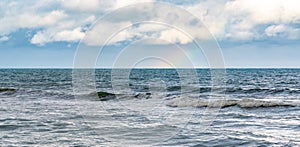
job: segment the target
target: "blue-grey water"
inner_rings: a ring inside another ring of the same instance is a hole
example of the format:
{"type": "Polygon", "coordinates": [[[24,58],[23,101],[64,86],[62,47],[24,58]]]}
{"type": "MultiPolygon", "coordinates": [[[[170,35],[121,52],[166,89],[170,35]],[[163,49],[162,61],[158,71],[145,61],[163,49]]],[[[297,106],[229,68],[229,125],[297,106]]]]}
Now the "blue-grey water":
{"type": "MultiPolygon", "coordinates": [[[[211,73],[209,69],[198,69],[195,82],[195,77],[182,81],[180,76],[175,69],[135,69],[130,72],[128,85],[129,89],[120,87],[127,80],[121,79],[112,79],[120,83],[118,88],[113,88],[110,69],[97,69],[95,73],[95,85],[97,90],[79,93],[73,90],[74,79],[72,77],[72,69],[0,69],[0,146],[121,146],[300,146],[300,69],[226,69],[226,90],[220,93],[212,93],[213,88],[211,73]],[[97,98],[95,91],[101,91],[118,94],[106,99],[97,98]],[[204,113],[210,111],[214,113],[204,113]]],[[[86,80],[83,76],[79,79],[86,80]]],[[[81,89],[85,89],[84,84],[81,89]]]]}

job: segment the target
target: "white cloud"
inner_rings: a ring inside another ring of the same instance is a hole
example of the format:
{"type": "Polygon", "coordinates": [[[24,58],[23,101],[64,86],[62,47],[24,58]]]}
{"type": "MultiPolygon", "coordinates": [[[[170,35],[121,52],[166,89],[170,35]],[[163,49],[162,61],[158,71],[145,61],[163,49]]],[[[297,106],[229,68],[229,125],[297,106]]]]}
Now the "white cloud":
{"type": "Polygon", "coordinates": [[[24,28],[28,28],[41,27],[54,25],[58,23],[58,22],[63,20],[68,16],[62,11],[58,11],[56,10],[51,12],[47,14],[45,14],[39,15],[31,13],[27,13],[19,15],[18,20],[20,22],[16,22],[19,27],[24,28]]]}
{"type": "Polygon", "coordinates": [[[165,44],[166,42],[173,43],[178,43],[185,44],[191,42],[192,40],[189,36],[184,33],[186,32],[182,32],[174,28],[171,28],[167,25],[162,24],[153,22],[153,23],[149,22],[138,24],[133,24],[129,21],[118,22],[102,21],[98,23],[89,31],[84,40],[84,42],[90,45],[96,45],[113,44],[124,41],[133,41],[139,39],[147,39],[154,38],[163,40],[165,41],[157,41],[165,44]],[[118,29],[122,29],[123,30],[118,30],[118,29]],[[106,40],[106,39],[110,39],[111,40],[106,40]]]}
{"type": "MultiPolygon", "coordinates": [[[[261,28],[264,27],[268,24],[281,25],[299,24],[300,18],[300,1],[290,0],[232,0],[230,1],[218,0],[215,1],[205,1],[193,6],[187,7],[187,9],[197,16],[207,25],[209,30],[219,39],[249,40],[255,39],[259,39],[265,37],[271,37],[269,36],[263,36],[265,32],[258,32],[265,29],[261,28]]],[[[295,31],[293,37],[299,36],[295,31]]]]}
{"type": "Polygon", "coordinates": [[[117,37],[115,37],[112,41],[111,39],[109,44],[106,39],[110,37],[110,36],[113,37],[114,33],[119,33],[121,32],[117,32],[116,28],[122,28],[127,27],[133,25],[129,22],[120,22],[116,23],[110,22],[99,22],[90,30],[83,41],[88,44],[91,45],[95,45],[112,44],[121,41],[131,38],[131,34],[127,33],[121,33],[121,36],[117,37]],[[102,35],[104,36],[100,36],[100,34],[102,35]]]}
{"type": "Polygon", "coordinates": [[[265,29],[265,33],[267,36],[274,37],[280,35],[280,33],[284,33],[287,29],[288,28],[284,25],[272,25],[270,26],[265,29]]]}
{"type": "Polygon", "coordinates": [[[65,8],[77,11],[90,12],[105,12],[114,10],[119,8],[122,7],[137,3],[144,2],[150,2],[153,0],[60,0],[63,7],[65,7],[65,8]]]}
{"type": "Polygon", "coordinates": [[[160,34],[160,35],[159,39],[167,41],[171,43],[187,44],[188,43],[192,42],[192,39],[190,38],[186,35],[179,31],[175,29],[167,29],[169,30],[162,31],[160,34]]]}
{"type": "Polygon", "coordinates": [[[36,33],[32,38],[30,42],[33,44],[43,45],[48,42],[49,42],[50,39],[49,39],[48,35],[45,34],[45,32],[40,31],[36,33]]]}
{"type": "Polygon", "coordinates": [[[4,42],[9,40],[10,38],[7,36],[0,36],[0,42],[4,42]]]}
{"type": "Polygon", "coordinates": [[[258,25],[267,24],[282,24],[278,26],[280,27],[283,24],[291,24],[296,22],[300,20],[300,1],[290,0],[266,0],[262,1],[258,0],[234,0],[236,1],[227,2],[226,7],[226,9],[225,14],[226,12],[230,18],[231,16],[233,20],[242,20],[247,23],[241,24],[242,25],[247,25],[250,29],[253,28],[258,25]]]}
{"type": "MultiPolygon", "coordinates": [[[[181,5],[181,7],[187,10],[198,17],[207,27],[212,34],[218,39],[248,40],[265,38],[284,37],[287,39],[300,39],[300,33],[299,29],[300,19],[300,1],[292,0],[216,0],[212,1],[199,1],[198,3],[181,5]]],[[[26,3],[19,1],[12,1],[0,2],[0,36],[7,36],[21,28],[25,28],[38,30],[31,39],[31,43],[43,45],[50,42],[61,41],[79,41],[85,34],[85,29],[99,17],[103,16],[106,12],[110,12],[118,8],[141,2],[148,2],[153,0],[145,0],[141,1],[135,0],[113,0],[109,1],[105,0],[59,0],[55,1],[49,0],[43,0],[39,1],[29,1],[26,3]]],[[[115,43],[128,40],[133,40],[133,38],[146,38],[151,37],[184,44],[192,41],[183,34],[171,28],[161,27],[159,25],[147,24],[142,25],[123,31],[110,42],[115,43]]],[[[176,11],[165,9],[164,12],[170,12],[165,15],[159,11],[155,10],[148,16],[150,20],[157,21],[158,17],[163,19],[172,24],[176,23],[185,28],[183,31],[190,32],[192,36],[202,39],[208,36],[200,32],[192,32],[200,26],[186,22],[187,17],[176,11]]],[[[88,43],[93,44],[102,44],[106,41],[101,39],[97,34],[112,35],[105,32],[113,31],[116,27],[132,25],[130,21],[125,21],[126,17],[130,17],[130,13],[120,16],[119,20],[103,22],[100,29],[95,26],[96,32],[91,32],[91,37],[84,40],[88,43]]],[[[143,12],[143,8],[136,8],[137,12],[131,12],[136,13],[143,12]]]]}
{"type": "Polygon", "coordinates": [[[138,3],[148,2],[152,2],[155,0],[115,0],[113,1],[114,5],[113,9],[116,9],[130,5],[138,3]]]}
{"type": "Polygon", "coordinates": [[[83,32],[82,32],[81,28],[76,28],[73,30],[65,30],[58,32],[53,33],[45,31],[40,31],[35,34],[32,38],[30,42],[33,44],[42,45],[43,45],[50,42],[59,41],[68,41],[66,42],[74,41],[78,41],[84,37],[85,33],[83,32]]]}
{"type": "MultiPolygon", "coordinates": [[[[130,21],[122,21],[118,20],[119,15],[113,16],[109,16],[109,20],[103,20],[97,23],[90,32],[86,35],[85,42],[90,45],[96,45],[111,44],[124,41],[131,41],[136,40],[136,38],[142,39],[153,38],[161,39],[171,43],[178,43],[183,44],[190,43],[194,38],[189,38],[190,35],[203,39],[203,38],[207,38],[207,34],[205,34],[205,27],[198,22],[194,21],[194,17],[187,16],[187,13],[182,13],[177,9],[175,12],[167,7],[164,9],[165,13],[161,13],[161,11],[156,9],[151,6],[144,8],[138,8],[133,12],[136,14],[135,17],[139,17],[139,14],[144,16],[148,18],[148,22],[140,24],[134,24],[130,21]],[[111,36],[115,35],[110,42],[106,42],[107,37],[111,36]],[[161,23],[160,19],[164,20],[167,24],[161,23]],[[146,9],[151,9],[151,13],[144,13],[149,11],[146,9]],[[171,28],[175,26],[179,28],[171,28]],[[126,30],[118,30],[122,28],[126,30]],[[184,28],[184,30],[178,30],[180,29],[184,28]],[[194,30],[199,30],[200,28],[200,32],[194,30]]],[[[132,13],[131,12],[123,12],[126,13],[132,13]]]]}
{"type": "Polygon", "coordinates": [[[55,25],[58,21],[63,20],[64,20],[67,15],[68,14],[65,14],[63,10],[52,9],[48,7],[55,5],[53,4],[55,2],[50,0],[30,1],[26,1],[26,4],[22,1],[5,1],[5,0],[0,2],[0,35],[7,35],[18,30],[19,29],[23,28],[36,29],[34,28],[48,27],[52,25],[55,25]]]}
{"type": "Polygon", "coordinates": [[[242,31],[238,30],[240,31],[233,31],[229,33],[227,33],[225,37],[233,40],[244,40],[255,39],[257,37],[256,34],[250,31],[242,31]]]}
{"type": "Polygon", "coordinates": [[[83,38],[85,34],[85,33],[81,31],[81,28],[76,28],[73,30],[65,30],[61,31],[54,35],[54,41],[77,41],[83,38]]]}
{"type": "Polygon", "coordinates": [[[265,31],[266,36],[271,37],[282,37],[290,39],[296,39],[300,38],[300,29],[296,29],[292,27],[280,24],[281,25],[272,25],[266,28],[265,31]]]}
{"type": "Polygon", "coordinates": [[[278,22],[283,12],[283,3],[282,5],[283,0],[262,0],[264,1],[256,0],[236,0],[234,1],[230,1],[226,3],[225,8],[227,13],[228,13],[235,18],[235,17],[240,19],[242,17],[246,17],[250,24],[251,23],[258,24],[262,24],[272,22],[278,22]]]}
{"type": "MultiPolygon", "coordinates": [[[[265,24],[275,24],[292,23],[296,21],[300,15],[295,15],[299,11],[296,9],[292,9],[289,3],[294,3],[290,1],[274,0],[276,1],[267,0],[262,2],[258,1],[237,0],[233,1],[215,0],[217,1],[203,1],[194,5],[181,6],[193,14],[199,17],[202,22],[206,25],[208,29],[216,38],[221,40],[228,39],[239,41],[240,40],[247,40],[260,39],[264,37],[271,37],[271,35],[265,35],[264,28],[258,29],[258,28],[267,26],[265,24]]],[[[143,25],[123,31],[110,42],[111,44],[122,41],[129,41],[139,37],[142,39],[154,37],[173,43],[179,43],[183,44],[190,43],[194,38],[190,38],[178,30],[153,24],[143,24],[143,25]]],[[[189,32],[191,36],[193,36],[199,39],[205,39],[209,36],[203,33],[205,28],[198,24],[189,24],[189,16],[186,16],[180,12],[166,9],[163,11],[169,13],[162,13],[154,9],[148,17],[150,21],[159,21],[159,18],[165,20],[171,25],[176,24],[185,29],[184,32],[189,32]],[[192,31],[200,28],[204,30],[201,32],[192,31]]],[[[96,40],[91,44],[103,44],[105,41],[95,34],[104,34],[104,36],[110,35],[112,34],[105,34],[123,25],[124,21],[110,22],[100,28],[95,27],[94,31],[98,29],[88,40],[96,40]]],[[[289,31],[288,39],[297,38],[299,31],[289,31]]],[[[147,10],[136,8],[135,13],[142,13],[147,10]]],[[[131,25],[129,21],[127,25],[131,25]]],[[[129,12],[125,17],[128,17],[129,12]]],[[[298,3],[294,4],[298,6],[298,3]]],[[[120,18],[124,18],[122,15],[120,18]]]]}
{"type": "Polygon", "coordinates": [[[113,3],[108,1],[102,0],[61,0],[61,4],[66,8],[74,10],[83,11],[91,12],[104,11],[113,7],[113,3]]]}
{"type": "Polygon", "coordinates": [[[65,21],[63,20],[67,18],[67,15],[62,11],[55,11],[57,10],[44,14],[37,14],[29,12],[20,14],[16,16],[13,16],[9,17],[9,16],[2,18],[0,18],[0,34],[8,34],[17,30],[17,29],[24,28],[36,28],[49,27],[57,25],[60,21],[65,21]]]}
{"type": "Polygon", "coordinates": [[[220,37],[224,35],[225,31],[225,27],[228,20],[224,12],[225,6],[224,8],[225,4],[226,1],[220,0],[216,0],[212,1],[205,1],[195,5],[184,7],[185,8],[194,15],[198,17],[207,27],[211,33],[215,35],[216,37],[220,37]]]}

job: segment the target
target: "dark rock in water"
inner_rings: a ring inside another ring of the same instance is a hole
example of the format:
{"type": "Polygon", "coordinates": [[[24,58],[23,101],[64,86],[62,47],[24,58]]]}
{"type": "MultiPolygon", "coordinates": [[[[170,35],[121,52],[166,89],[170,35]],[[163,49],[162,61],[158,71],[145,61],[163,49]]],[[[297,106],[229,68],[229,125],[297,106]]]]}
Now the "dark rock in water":
{"type": "Polygon", "coordinates": [[[106,92],[97,92],[97,96],[99,97],[101,101],[105,101],[110,100],[115,98],[115,94],[106,92]]]}
{"type": "Polygon", "coordinates": [[[141,93],[139,93],[133,96],[136,98],[139,98],[141,95],[141,93]]]}
{"type": "Polygon", "coordinates": [[[0,88],[0,92],[15,92],[16,90],[17,89],[9,88],[0,88]]]}
{"type": "Polygon", "coordinates": [[[109,96],[114,96],[116,95],[111,93],[105,92],[97,92],[97,94],[99,98],[109,96]]]}
{"type": "Polygon", "coordinates": [[[151,93],[148,92],[144,94],[140,93],[137,94],[133,96],[136,98],[144,98],[149,99],[151,97],[151,93]]]}

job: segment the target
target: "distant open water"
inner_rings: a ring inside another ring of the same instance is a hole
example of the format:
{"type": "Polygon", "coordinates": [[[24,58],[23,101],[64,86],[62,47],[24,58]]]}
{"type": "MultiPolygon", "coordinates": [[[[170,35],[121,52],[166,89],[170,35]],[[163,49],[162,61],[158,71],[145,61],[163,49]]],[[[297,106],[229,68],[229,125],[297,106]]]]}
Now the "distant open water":
{"type": "Polygon", "coordinates": [[[226,84],[226,100],[222,102],[208,103],[212,88],[211,83],[210,71],[206,69],[197,69],[199,82],[191,81],[183,84],[192,91],[181,91],[181,82],[176,70],[168,69],[135,69],[131,71],[129,85],[131,89],[131,93],[124,91],[114,91],[112,88],[109,69],[96,69],[96,81],[97,91],[103,91],[113,93],[120,93],[124,99],[114,99],[106,101],[94,100],[89,99],[93,93],[82,94],[83,99],[75,98],[72,87],[72,69],[0,69],[0,146],[18,146],[22,145],[31,146],[121,146],[134,145],[143,146],[147,145],[170,146],[300,146],[300,69],[227,69],[226,84]],[[222,107],[209,128],[202,127],[201,120],[206,109],[214,106],[222,107]],[[155,94],[147,95],[153,87],[158,89],[155,94]],[[163,80],[163,85],[156,83],[153,79],[163,80]],[[162,88],[159,86],[165,86],[165,91],[159,92],[162,88]],[[198,88],[199,93],[195,92],[198,88]]]}

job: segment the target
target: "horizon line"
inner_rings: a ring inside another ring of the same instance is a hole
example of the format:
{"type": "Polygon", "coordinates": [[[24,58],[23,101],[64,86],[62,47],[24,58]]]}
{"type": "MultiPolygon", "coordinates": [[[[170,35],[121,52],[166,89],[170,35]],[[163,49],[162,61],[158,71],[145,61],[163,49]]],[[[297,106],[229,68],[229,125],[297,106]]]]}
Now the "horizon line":
{"type": "Polygon", "coordinates": [[[200,67],[182,67],[178,68],[162,67],[140,67],[128,68],[124,67],[118,68],[114,67],[114,68],[109,67],[105,67],[87,68],[83,68],[65,67],[0,67],[0,69],[300,69],[300,67],[230,67],[218,68],[200,67]]]}

